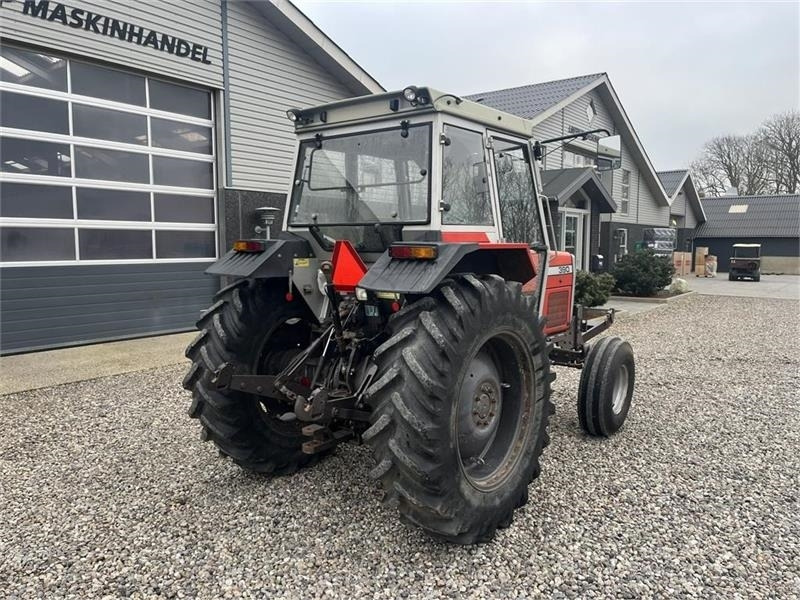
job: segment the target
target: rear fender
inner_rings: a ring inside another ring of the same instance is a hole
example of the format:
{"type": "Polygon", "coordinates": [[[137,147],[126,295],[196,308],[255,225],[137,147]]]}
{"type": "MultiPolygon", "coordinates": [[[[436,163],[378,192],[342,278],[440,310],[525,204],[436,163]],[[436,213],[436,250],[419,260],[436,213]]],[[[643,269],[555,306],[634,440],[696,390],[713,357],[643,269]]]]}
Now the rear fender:
{"type": "Polygon", "coordinates": [[[276,239],[263,241],[266,250],[259,252],[239,252],[231,250],[208,268],[205,273],[212,275],[226,276],[236,278],[259,278],[288,277],[294,266],[296,258],[301,260],[313,258],[314,254],[308,242],[300,238],[292,239],[276,239]]]}
{"type": "Polygon", "coordinates": [[[526,244],[461,243],[425,242],[425,245],[436,245],[438,250],[436,260],[392,259],[387,251],[374,263],[357,285],[363,289],[374,292],[385,291],[406,294],[424,295],[433,291],[439,283],[449,275],[455,273],[496,274],[507,280],[526,283],[536,276],[532,253],[526,244]]]}
{"type": "Polygon", "coordinates": [[[239,252],[232,250],[213,264],[206,270],[206,274],[223,276],[238,279],[242,278],[261,279],[276,279],[275,285],[284,287],[287,293],[287,302],[299,295],[320,323],[324,319],[328,309],[328,298],[321,292],[319,278],[319,260],[315,257],[312,249],[308,242],[300,238],[267,240],[263,241],[266,249],[262,252],[239,252]]]}

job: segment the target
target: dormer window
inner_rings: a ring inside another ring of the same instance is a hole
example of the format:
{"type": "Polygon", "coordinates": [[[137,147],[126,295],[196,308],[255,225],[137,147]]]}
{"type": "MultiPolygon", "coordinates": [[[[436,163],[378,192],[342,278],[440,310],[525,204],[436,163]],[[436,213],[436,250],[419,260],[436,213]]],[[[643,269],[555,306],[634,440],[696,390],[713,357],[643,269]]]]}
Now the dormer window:
{"type": "Polygon", "coordinates": [[[596,115],[596,110],[595,105],[593,100],[590,100],[586,108],[587,119],[590,124],[596,115]]]}

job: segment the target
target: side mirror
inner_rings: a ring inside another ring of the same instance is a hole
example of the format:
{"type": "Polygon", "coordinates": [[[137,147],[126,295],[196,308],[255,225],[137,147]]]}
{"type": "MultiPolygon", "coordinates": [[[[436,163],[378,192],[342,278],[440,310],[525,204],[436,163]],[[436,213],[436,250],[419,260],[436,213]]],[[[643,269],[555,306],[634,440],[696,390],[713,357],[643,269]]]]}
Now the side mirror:
{"type": "Polygon", "coordinates": [[[603,172],[618,169],[622,166],[621,157],[621,136],[619,135],[598,138],[597,144],[596,159],[597,170],[603,172]]]}

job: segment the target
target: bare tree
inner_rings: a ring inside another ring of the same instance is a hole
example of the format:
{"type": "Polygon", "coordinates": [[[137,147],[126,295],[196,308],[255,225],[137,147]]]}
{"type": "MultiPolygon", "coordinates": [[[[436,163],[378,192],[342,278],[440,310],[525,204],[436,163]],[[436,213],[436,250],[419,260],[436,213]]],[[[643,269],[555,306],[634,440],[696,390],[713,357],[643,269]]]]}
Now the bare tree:
{"type": "Polygon", "coordinates": [[[768,174],[768,154],[759,137],[754,135],[739,136],[730,135],[714,138],[705,145],[705,155],[711,166],[719,176],[724,176],[732,187],[736,188],[740,195],[754,195],[766,192],[769,179],[768,174]]]}
{"type": "Polygon", "coordinates": [[[725,194],[729,186],[726,176],[712,163],[707,156],[701,156],[690,164],[689,168],[700,197],[717,197],[725,194]]]}
{"type": "Polygon", "coordinates": [[[690,165],[699,192],[706,196],[718,196],[724,194],[728,188],[734,187],[739,195],[756,195],[770,193],[797,193],[800,189],[800,111],[791,111],[768,118],[756,133],[747,135],[728,135],[716,137],[705,144],[701,156],[690,165]]]}
{"type": "Polygon", "coordinates": [[[776,193],[797,193],[800,188],[800,111],[795,110],[773,116],[764,122],[758,134],[760,142],[767,150],[770,164],[770,180],[776,193]]]}

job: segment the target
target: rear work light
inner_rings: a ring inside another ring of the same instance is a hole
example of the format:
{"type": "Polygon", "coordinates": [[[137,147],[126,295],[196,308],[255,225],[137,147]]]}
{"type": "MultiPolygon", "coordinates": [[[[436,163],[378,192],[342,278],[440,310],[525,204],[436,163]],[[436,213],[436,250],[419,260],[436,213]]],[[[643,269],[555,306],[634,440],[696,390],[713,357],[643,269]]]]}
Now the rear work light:
{"type": "Polygon", "coordinates": [[[265,245],[263,241],[257,240],[239,240],[234,242],[233,246],[233,250],[239,252],[263,252],[265,249],[265,245]]]}
{"type": "Polygon", "coordinates": [[[397,259],[416,259],[427,260],[436,259],[438,255],[438,250],[437,246],[419,245],[394,245],[389,248],[389,257],[397,259]]]}

